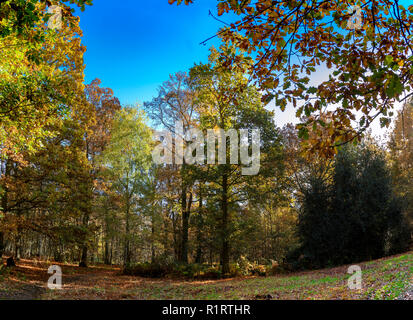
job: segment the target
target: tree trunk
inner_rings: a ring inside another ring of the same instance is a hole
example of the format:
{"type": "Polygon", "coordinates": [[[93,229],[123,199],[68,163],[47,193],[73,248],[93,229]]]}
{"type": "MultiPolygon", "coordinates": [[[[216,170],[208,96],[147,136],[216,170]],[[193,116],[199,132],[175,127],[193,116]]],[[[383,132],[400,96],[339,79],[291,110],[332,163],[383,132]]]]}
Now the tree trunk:
{"type": "Polygon", "coordinates": [[[228,191],[228,178],[226,173],[224,173],[222,179],[222,227],[221,232],[222,230],[222,251],[221,255],[222,273],[224,275],[230,273],[229,262],[229,250],[228,227],[229,218],[228,215],[228,197],[227,193],[228,191]]]}
{"type": "Polygon", "coordinates": [[[104,264],[109,265],[111,265],[109,250],[109,242],[106,238],[105,242],[104,253],[104,264]]]}
{"type": "Polygon", "coordinates": [[[127,201],[126,210],[126,216],[125,237],[124,252],[124,267],[129,267],[130,265],[131,256],[130,249],[130,201],[128,197],[127,201]]]}
{"type": "Polygon", "coordinates": [[[105,231],[104,244],[105,242],[104,251],[104,264],[109,265],[111,265],[111,262],[109,250],[109,232],[110,234],[109,225],[108,213],[106,210],[105,215],[105,231]]]}
{"type": "MultiPolygon", "coordinates": [[[[4,191],[3,194],[1,201],[2,212],[3,216],[6,216],[8,209],[8,190],[7,185],[4,185],[3,188],[4,191]]],[[[4,251],[5,247],[4,238],[4,233],[0,231],[0,261],[4,251]]],[[[8,160],[4,160],[6,161],[5,166],[5,176],[11,175],[10,174],[10,165],[8,160]]]]}
{"type": "Polygon", "coordinates": [[[189,224],[190,213],[191,209],[193,196],[191,192],[190,191],[188,202],[186,202],[186,193],[185,196],[185,205],[182,218],[182,239],[181,258],[181,262],[187,264],[188,264],[188,254],[189,224]]]}
{"type": "Polygon", "coordinates": [[[195,262],[199,264],[202,263],[202,245],[203,241],[202,237],[203,217],[203,200],[201,188],[200,187],[199,194],[199,209],[197,225],[197,246],[195,262]]]}
{"type": "Polygon", "coordinates": [[[173,233],[174,253],[176,261],[179,261],[181,257],[180,250],[181,252],[181,243],[179,238],[180,236],[180,232],[178,235],[178,226],[177,215],[172,209],[172,221],[173,233]]]}
{"type": "Polygon", "coordinates": [[[151,263],[154,263],[155,261],[155,256],[156,258],[155,251],[155,224],[153,215],[152,214],[151,221],[151,263]]]}
{"type": "MultiPolygon", "coordinates": [[[[21,234],[17,234],[14,244],[14,256],[16,261],[18,261],[20,258],[20,235],[21,234]]],[[[19,231],[17,232],[19,233],[19,231]]]]}
{"type": "Polygon", "coordinates": [[[81,260],[79,264],[79,267],[84,267],[85,269],[88,265],[88,249],[87,245],[83,245],[82,250],[81,260]]]}
{"type": "Polygon", "coordinates": [[[181,242],[180,259],[179,259],[181,263],[183,263],[187,264],[188,262],[188,236],[189,216],[187,210],[187,195],[186,186],[182,185],[182,190],[181,205],[182,219],[181,242]]]}
{"type": "MultiPolygon", "coordinates": [[[[89,193],[86,202],[87,208],[86,206],[85,211],[83,217],[83,226],[87,231],[89,225],[90,213],[92,209],[92,206],[90,200],[92,199],[93,195],[93,179],[90,184],[91,188],[88,192],[89,193]]],[[[81,260],[79,264],[79,267],[87,267],[88,265],[88,232],[86,231],[85,237],[82,246],[82,251],[81,260]]],[[[85,145],[86,159],[89,159],[90,156],[93,160],[93,156],[90,152],[90,148],[89,143],[88,136],[86,133],[85,140],[85,145]]],[[[93,177],[93,170],[90,170],[90,177],[93,177]]]]}
{"type": "MultiPolygon", "coordinates": [[[[88,250],[87,235],[86,235],[83,242],[82,246],[82,250],[81,259],[79,265],[79,267],[84,267],[85,269],[88,265],[88,250]]],[[[89,213],[87,212],[85,212],[83,218],[83,225],[86,229],[87,228],[89,221],[89,213]]]]}
{"type": "Polygon", "coordinates": [[[17,211],[16,216],[17,214],[17,233],[15,238],[14,247],[14,256],[16,261],[19,261],[21,257],[21,252],[22,228],[20,224],[21,224],[21,217],[22,213],[20,207],[17,211]]]}
{"type": "Polygon", "coordinates": [[[0,232],[0,261],[1,263],[1,259],[4,252],[4,233],[2,232],[0,232]]]}

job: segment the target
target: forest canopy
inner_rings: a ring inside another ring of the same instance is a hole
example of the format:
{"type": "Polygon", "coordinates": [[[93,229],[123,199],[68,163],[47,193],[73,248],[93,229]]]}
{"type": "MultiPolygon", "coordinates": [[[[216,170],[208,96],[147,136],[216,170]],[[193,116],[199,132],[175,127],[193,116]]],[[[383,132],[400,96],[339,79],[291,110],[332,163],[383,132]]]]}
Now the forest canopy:
{"type": "Polygon", "coordinates": [[[160,84],[157,94],[141,105],[122,105],[113,89],[105,87],[98,78],[86,84],[83,37],[75,7],[85,11],[92,1],[59,1],[9,0],[0,3],[0,254],[14,259],[29,258],[53,259],[58,262],[76,262],[81,268],[93,264],[120,265],[125,274],[154,277],[169,276],[217,278],[228,276],[262,275],[306,268],[318,268],[363,261],[407,251],[411,242],[413,222],[413,101],[411,95],[413,76],[413,8],[384,0],[357,1],[362,10],[363,25],[361,29],[345,29],[349,18],[348,3],[341,1],[315,1],[217,0],[217,15],[234,14],[240,18],[217,32],[222,45],[210,48],[208,60],[195,63],[187,70],[177,70],[160,84]],[[223,150],[221,162],[215,155],[213,161],[157,163],[152,156],[156,146],[169,141],[156,138],[161,129],[179,138],[168,146],[173,157],[181,150],[190,150],[184,160],[208,152],[205,144],[189,149],[195,137],[176,132],[177,121],[185,133],[195,129],[207,136],[208,130],[234,131],[237,140],[225,136],[221,141],[223,149],[213,143],[213,153],[223,150]],[[270,100],[282,111],[291,103],[300,121],[298,125],[277,126],[274,110],[268,107],[270,100]],[[244,174],[244,164],[233,160],[232,151],[240,149],[253,160],[254,150],[259,151],[259,166],[249,175],[244,174]],[[376,118],[389,131],[388,140],[378,141],[367,129],[376,118]],[[51,4],[62,9],[62,28],[48,28],[51,4]],[[315,86],[311,80],[319,69],[326,70],[330,78],[315,86]],[[399,112],[394,112],[397,102],[404,106],[399,112]],[[245,140],[252,143],[242,150],[245,140]],[[254,130],[259,133],[259,139],[254,138],[254,130]]]}

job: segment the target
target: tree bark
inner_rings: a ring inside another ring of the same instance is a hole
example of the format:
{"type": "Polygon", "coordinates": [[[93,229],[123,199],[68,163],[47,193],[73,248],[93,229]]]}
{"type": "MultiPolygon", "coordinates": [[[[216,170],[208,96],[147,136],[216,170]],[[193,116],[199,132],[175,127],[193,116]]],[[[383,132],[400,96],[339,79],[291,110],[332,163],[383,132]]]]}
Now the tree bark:
{"type": "Polygon", "coordinates": [[[126,219],[125,234],[126,240],[125,238],[124,251],[124,267],[129,267],[130,265],[131,258],[130,247],[130,241],[129,236],[130,238],[130,200],[128,196],[126,207],[126,219]]]}
{"type": "MultiPolygon", "coordinates": [[[[79,265],[79,267],[84,267],[85,269],[88,265],[88,251],[87,234],[85,234],[85,237],[82,246],[82,250],[81,259],[79,265]]],[[[87,212],[85,212],[83,218],[83,225],[86,229],[87,228],[89,221],[89,213],[87,212]]]]}
{"type": "Polygon", "coordinates": [[[229,262],[229,255],[230,247],[229,249],[228,228],[229,217],[228,214],[228,177],[226,173],[224,173],[222,179],[222,227],[221,232],[222,230],[222,251],[221,255],[222,273],[224,275],[230,273],[229,262]]]}
{"type": "Polygon", "coordinates": [[[1,259],[4,252],[4,233],[2,232],[0,232],[0,261],[1,263],[1,259]]]}
{"type": "Polygon", "coordinates": [[[108,265],[112,265],[111,264],[109,249],[109,242],[106,238],[105,242],[104,255],[104,264],[108,265]]]}
{"type": "MultiPolygon", "coordinates": [[[[8,190],[7,185],[4,185],[3,188],[4,192],[1,200],[1,204],[3,216],[6,216],[8,209],[8,190]]],[[[4,240],[4,233],[0,231],[0,261],[4,251],[5,247],[4,240]]],[[[8,160],[4,160],[6,161],[5,166],[5,171],[4,175],[6,176],[10,175],[10,165],[8,160]]]]}
{"type": "Polygon", "coordinates": [[[203,197],[201,188],[200,187],[199,194],[199,209],[197,225],[197,245],[195,262],[199,264],[202,263],[202,245],[203,241],[202,237],[203,217],[203,197]]]}
{"type": "Polygon", "coordinates": [[[154,218],[152,215],[151,224],[151,263],[154,263],[155,261],[155,231],[154,218]]]}
{"type": "Polygon", "coordinates": [[[178,261],[179,263],[181,256],[181,242],[180,238],[181,232],[178,227],[177,214],[177,213],[172,210],[172,221],[173,233],[174,253],[176,261],[178,261]]]}
{"type": "Polygon", "coordinates": [[[87,245],[83,245],[82,250],[81,260],[79,264],[79,267],[84,267],[85,269],[88,265],[88,249],[87,245]]]}
{"type": "Polygon", "coordinates": [[[105,245],[104,250],[104,264],[109,265],[113,264],[112,263],[109,250],[109,243],[110,233],[109,224],[110,224],[108,216],[108,211],[105,207],[105,236],[104,241],[105,245]]]}
{"type": "MultiPolygon", "coordinates": [[[[189,218],[189,213],[187,201],[187,191],[186,186],[182,186],[182,201],[181,205],[182,215],[182,226],[181,245],[181,249],[180,262],[187,264],[188,262],[188,240],[189,218]]],[[[190,207],[190,203],[189,201],[189,205],[190,207]]]]}

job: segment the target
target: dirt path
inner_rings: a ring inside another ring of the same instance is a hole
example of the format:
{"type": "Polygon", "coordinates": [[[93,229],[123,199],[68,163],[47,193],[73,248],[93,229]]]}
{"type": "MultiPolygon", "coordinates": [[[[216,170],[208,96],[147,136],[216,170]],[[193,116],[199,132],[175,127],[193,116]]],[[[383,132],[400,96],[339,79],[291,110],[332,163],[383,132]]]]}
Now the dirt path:
{"type": "Polygon", "coordinates": [[[63,288],[71,292],[76,292],[83,288],[94,288],[97,284],[102,283],[110,279],[115,279],[120,270],[113,268],[100,268],[96,267],[88,268],[80,268],[75,265],[60,264],[55,262],[50,262],[27,260],[23,259],[17,262],[17,267],[8,268],[6,267],[0,267],[0,300],[32,300],[47,299],[48,295],[53,297],[53,290],[47,289],[47,282],[50,276],[47,271],[51,265],[60,265],[62,269],[63,279],[62,277],[63,288]]]}
{"type": "Polygon", "coordinates": [[[22,286],[15,288],[11,290],[1,290],[0,293],[0,300],[39,300],[43,297],[42,296],[46,291],[45,287],[41,287],[36,285],[22,285],[22,286]]]}

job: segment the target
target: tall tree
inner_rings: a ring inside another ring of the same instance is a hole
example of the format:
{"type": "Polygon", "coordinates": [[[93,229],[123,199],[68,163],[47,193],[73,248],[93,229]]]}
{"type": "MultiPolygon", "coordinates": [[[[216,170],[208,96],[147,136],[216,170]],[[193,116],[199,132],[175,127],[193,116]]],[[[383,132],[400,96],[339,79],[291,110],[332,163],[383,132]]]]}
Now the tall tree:
{"type": "Polygon", "coordinates": [[[131,260],[131,243],[133,236],[132,231],[133,223],[136,219],[138,206],[138,201],[143,193],[143,186],[144,176],[148,174],[151,161],[151,131],[145,123],[145,117],[142,111],[131,107],[125,107],[118,112],[113,123],[113,129],[110,142],[107,148],[102,155],[102,162],[111,170],[111,181],[115,190],[121,197],[121,208],[124,214],[123,265],[126,267],[130,266],[131,260]]]}
{"type": "MultiPolygon", "coordinates": [[[[220,219],[219,234],[221,242],[221,263],[223,275],[229,273],[231,236],[234,230],[232,224],[234,211],[243,206],[246,202],[253,201],[269,191],[274,185],[263,183],[266,177],[278,175],[280,167],[280,142],[277,130],[272,119],[272,114],[263,108],[261,101],[261,97],[256,88],[247,85],[247,79],[240,66],[235,66],[229,71],[220,64],[218,51],[211,49],[210,64],[204,65],[200,64],[192,68],[190,73],[194,88],[197,90],[197,105],[202,131],[218,128],[225,131],[232,129],[236,130],[236,139],[236,149],[232,151],[233,141],[227,141],[226,136],[222,137],[222,144],[225,148],[225,159],[219,159],[218,165],[207,163],[207,170],[202,173],[207,175],[206,180],[210,185],[209,197],[211,195],[220,202],[220,219]],[[238,154],[238,147],[247,142],[242,136],[238,137],[238,132],[241,128],[248,134],[244,137],[252,142],[248,150],[248,156],[251,152],[251,164],[241,163],[238,154]],[[259,129],[260,137],[254,136],[253,129],[259,129]],[[243,165],[251,167],[243,169],[243,165]]],[[[235,52],[235,48],[224,44],[221,49],[235,52]]],[[[239,60],[246,65],[250,60],[243,57],[241,53],[239,60]]],[[[213,152],[217,151],[214,146],[213,152]]]]}
{"type": "Polygon", "coordinates": [[[53,135],[50,130],[59,118],[70,113],[70,108],[83,89],[83,54],[86,48],[81,45],[80,39],[82,32],[79,26],[79,19],[70,13],[70,8],[65,6],[68,14],[63,19],[61,28],[56,30],[48,29],[42,18],[46,17],[45,1],[1,1],[0,6],[0,15],[2,19],[2,24],[0,28],[0,122],[0,145],[2,158],[7,155],[16,157],[20,151],[28,150],[33,152],[40,147],[39,142],[42,137],[53,135]]]}
{"type": "MultiPolygon", "coordinates": [[[[189,129],[197,126],[197,115],[195,107],[195,93],[191,87],[190,80],[187,74],[183,72],[179,72],[170,76],[169,80],[163,83],[159,89],[158,97],[154,98],[151,102],[146,102],[144,105],[149,116],[155,123],[155,125],[160,126],[168,131],[183,142],[184,149],[186,145],[186,140],[183,134],[189,129]],[[176,123],[182,123],[182,132],[176,132],[176,123]]],[[[182,222],[180,240],[179,261],[183,263],[188,263],[188,252],[189,224],[192,202],[193,199],[191,189],[194,182],[189,175],[189,170],[184,158],[182,163],[177,164],[177,173],[181,180],[180,194],[181,214],[181,220],[182,222]]],[[[177,155],[176,138],[172,152],[177,155]]]]}
{"type": "Polygon", "coordinates": [[[387,254],[393,254],[407,249],[409,239],[400,201],[393,193],[390,172],[386,164],[383,151],[373,145],[366,144],[356,147],[348,146],[340,151],[334,163],[334,171],[331,177],[310,176],[306,184],[299,220],[299,232],[302,243],[301,253],[303,253],[305,266],[314,268],[379,258],[387,254]]]}
{"type": "MultiPolygon", "coordinates": [[[[94,121],[85,133],[85,154],[90,164],[90,168],[88,181],[89,185],[85,202],[82,223],[84,228],[87,229],[90,222],[91,215],[98,198],[104,187],[105,182],[102,175],[102,164],[98,161],[98,157],[102,155],[109,142],[113,119],[116,113],[120,110],[121,106],[119,100],[113,96],[113,91],[108,88],[100,88],[101,81],[96,79],[86,86],[85,92],[88,106],[90,109],[90,113],[94,121]]],[[[88,241],[86,241],[82,248],[82,252],[80,266],[86,267],[88,262],[88,241]]]]}
{"type": "MultiPolygon", "coordinates": [[[[72,115],[64,119],[51,128],[55,133],[53,137],[45,138],[41,140],[43,147],[34,153],[30,152],[24,152],[20,161],[13,161],[9,159],[2,161],[2,169],[1,185],[3,190],[1,231],[6,233],[8,240],[12,240],[15,245],[14,254],[17,258],[19,254],[20,241],[27,232],[35,232],[49,238],[55,245],[56,250],[64,244],[79,244],[87,231],[77,227],[77,221],[83,209],[84,204],[87,199],[87,183],[89,176],[89,165],[84,150],[84,134],[88,124],[83,122],[86,117],[80,114],[78,109],[74,108],[72,115]]],[[[78,102],[81,106],[84,101],[78,102]]],[[[55,255],[56,259],[61,253],[55,255]]]]}
{"type": "MultiPolygon", "coordinates": [[[[89,116],[84,108],[83,89],[83,54],[85,47],[81,45],[80,38],[82,33],[77,18],[71,15],[62,24],[62,28],[58,30],[47,30],[43,22],[37,21],[35,28],[28,28],[23,31],[28,33],[22,39],[13,32],[4,34],[0,37],[0,71],[0,157],[4,167],[1,178],[3,183],[1,190],[2,195],[3,211],[8,210],[7,202],[11,199],[7,194],[8,190],[7,181],[12,166],[26,165],[28,159],[56,136],[60,136],[65,125],[64,120],[84,116],[78,119],[82,126],[86,125],[89,116]],[[38,43],[32,43],[23,39],[41,31],[43,35],[42,41],[38,43]]],[[[18,1],[1,2],[1,10],[12,4],[18,1]]],[[[44,3],[35,8],[41,13],[45,15],[45,8],[44,3]]],[[[4,22],[10,21],[4,18],[4,22]]]]}
{"type": "Polygon", "coordinates": [[[388,146],[390,154],[390,160],[392,171],[392,177],[396,193],[406,202],[405,209],[406,214],[409,220],[411,229],[413,230],[413,99],[410,102],[405,104],[398,114],[393,131],[391,134],[388,146]]]}

